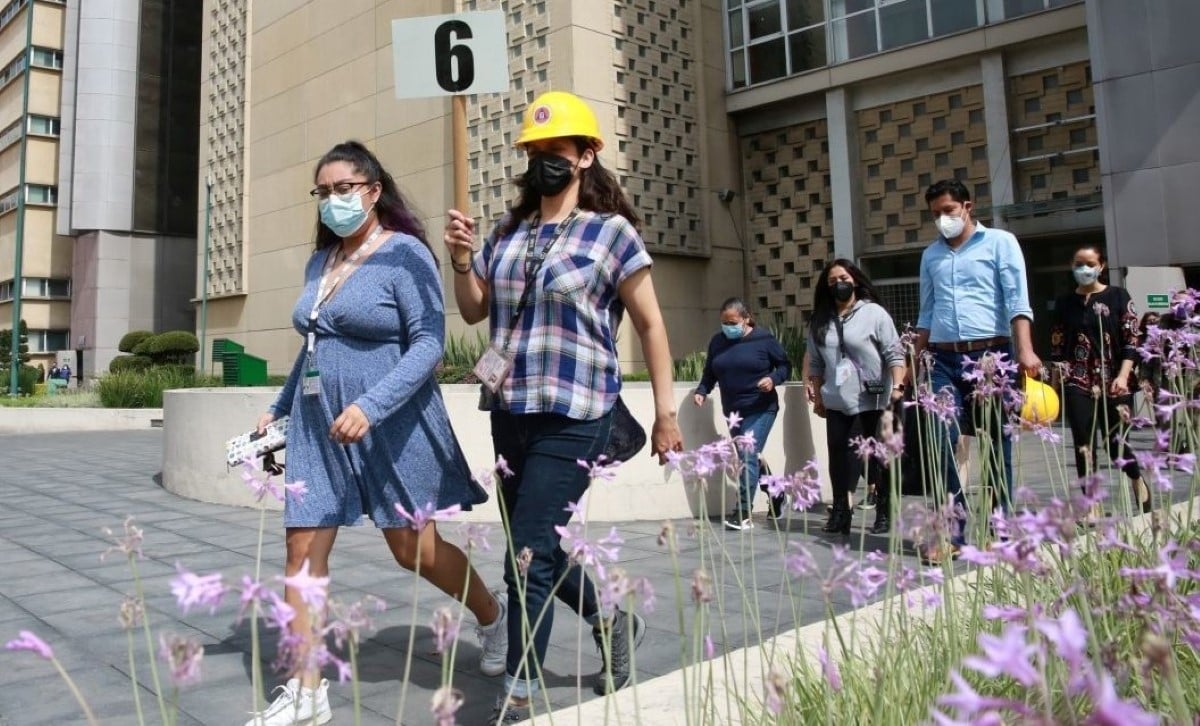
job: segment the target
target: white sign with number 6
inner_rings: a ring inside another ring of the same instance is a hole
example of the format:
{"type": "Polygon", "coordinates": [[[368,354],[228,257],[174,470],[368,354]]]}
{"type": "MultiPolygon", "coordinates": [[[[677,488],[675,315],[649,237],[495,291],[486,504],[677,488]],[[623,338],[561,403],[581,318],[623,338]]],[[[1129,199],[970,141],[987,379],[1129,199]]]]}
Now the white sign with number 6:
{"type": "Polygon", "coordinates": [[[506,28],[503,10],[496,10],[392,20],[395,95],[398,99],[466,94],[505,92],[509,85],[506,28]]]}

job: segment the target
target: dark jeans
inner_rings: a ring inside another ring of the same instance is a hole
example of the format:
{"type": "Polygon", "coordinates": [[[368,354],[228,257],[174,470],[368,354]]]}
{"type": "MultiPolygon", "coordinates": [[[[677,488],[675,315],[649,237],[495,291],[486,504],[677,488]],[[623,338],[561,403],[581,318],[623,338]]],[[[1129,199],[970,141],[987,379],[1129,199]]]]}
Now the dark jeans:
{"type": "Polygon", "coordinates": [[[1090,393],[1068,385],[1065,390],[1064,400],[1066,417],[1072,433],[1077,474],[1081,478],[1096,472],[1096,451],[1095,440],[1098,433],[1107,441],[1109,455],[1114,462],[1119,459],[1127,461],[1121,469],[1131,479],[1141,478],[1140,468],[1128,446],[1123,441],[1121,429],[1121,418],[1117,407],[1121,405],[1132,407],[1132,396],[1111,397],[1106,394],[1095,400],[1090,393]],[[1086,455],[1081,449],[1086,446],[1086,455]]]}
{"type": "Polygon", "coordinates": [[[505,523],[513,554],[505,558],[505,579],[508,595],[508,648],[506,686],[517,697],[527,697],[538,690],[537,678],[545,658],[555,610],[550,598],[554,595],[585,618],[593,622],[600,612],[594,585],[581,567],[569,563],[555,526],[565,526],[571,517],[566,505],[579,501],[590,485],[589,474],[577,461],[595,461],[608,442],[611,414],[592,421],[580,421],[554,414],[515,415],[504,411],[491,412],[492,435],[495,453],[505,458],[514,475],[501,481],[499,487],[505,523]],[[524,619],[513,557],[528,547],[532,554],[525,579],[524,619]],[[540,616],[541,622],[532,632],[533,647],[527,658],[522,658],[526,648],[525,627],[532,628],[540,616]]]}
{"type": "MultiPolygon", "coordinates": [[[[879,438],[879,426],[883,411],[862,411],[853,416],[834,410],[826,410],[826,433],[829,458],[829,468],[835,509],[848,509],[849,495],[855,492],[858,480],[864,471],[864,462],[850,442],[854,437],[879,438]]],[[[873,456],[867,463],[867,483],[875,486],[878,493],[884,485],[882,464],[873,456]]]]}
{"type": "Polygon", "coordinates": [[[755,443],[755,451],[749,452],[738,449],[738,455],[742,464],[737,511],[744,517],[749,517],[760,477],[759,464],[759,454],[763,451],[768,436],[777,416],[777,410],[765,410],[746,414],[737,429],[730,433],[734,436],[740,436],[753,431],[755,443]]]}
{"type": "MultiPolygon", "coordinates": [[[[958,417],[957,425],[942,425],[934,419],[931,434],[938,439],[935,463],[942,471],[950,503],[966,512],[966,504],[954,454],[960,434],[965,431],[990,437],[992,444],[991,450],[981,463],[984,484],[1003,509],[1008,510],[1012,494],[1012,437],[1004,433],[1005,417],[999,400],[989,401],[982,407],[973,401],[974,383],[963,380],[964,358],[977,360],[987,353],[1006,353],[1011,358],[1012,348],[1007,344],[965,354],[933,349],[933,368],[931,372],[931,383],[934,393],[948,387],[953,395],[958,417]],[[1002,471],[997,472],[996,451],[1000,452],[1002,471]]],[[[954,544],[965,544],[965,520],[960,520],[951,538],[954,544]]]]}

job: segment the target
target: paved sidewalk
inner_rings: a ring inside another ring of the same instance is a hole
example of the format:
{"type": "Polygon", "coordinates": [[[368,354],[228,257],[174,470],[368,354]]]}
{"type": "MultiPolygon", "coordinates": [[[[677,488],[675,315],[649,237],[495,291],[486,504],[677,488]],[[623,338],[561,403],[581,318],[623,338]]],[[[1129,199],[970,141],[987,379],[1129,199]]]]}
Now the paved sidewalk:
{"type": "MultiPolygon", "coordinates": [[[[180,724],[243,724],[251,703],[249,624],[235,624],[232,600],[213,616],[204,611],[181,616],[167,584],[177,562],[197,572],[223,571],[230,582],[253,572],[259,512],[185,500],[163,490],[157,482],[163,448],[161,431],[0,436],[0,449],[9,454],[0,473],[0,643],[26,628],[46,639],[85,693],[100,720],[108,724],[135,724],[126,639],[117,617],[119,604],[135,585],[121,555],[100,560],[109,543],[101,528],[119,529],[128,514],[145,530],[145,560],[140,561],[150,621],[156,633],[171,631],[199,638],[205,645],[202,683],[179,694],[180,724]]],[[[428,625],[434,609],[450,601],[423,582],[416,586],[416,615],[413,611],[414,578],[394,564],[378,531],[369,526],[342,530],[332,559],[333,597],[350,602],[370,593],[389,603],[363,647],[360,661],[364,724],[395,723],[410,624],[417,623],[413,665],[402,723],[430,724],[429,699],[440,683],[440,665],[428,625]]],[[[811,585],[794,607],[780,595],[785,585],[781,555],[785,541],[805,541],[821,558],[828,559],[828,539],[802,532],[803,523],[793,521],[791,532],[778,532],[761,520],[753,533],[720,533],[717,540],[747,564],[739,568],[745,588],[737,587],[732,569],[723,576],[724,619],[712,626],[717,648],[739,648],[825,616],[825,606],[811,585]]],[[[650,578],[658,596],[645,641],[635,657],[642,678],[678,670],[681,650],[672,563],[657,542],[659,523],[629,523],[616,525],[625,541],[620,559],[630,575],[650,578]]],[[[82,723],[81,713],[50,665],[31,654],[0,652],[0,726],[82,723]]],[[[546,667],[551,703],[560,707],[594,697],[589,686],[600,665],[589,634],[569,610],[560,605],[546,667]]],[[[468,626],[457,653],[454,682],[467,696],[458,718],[464,724],[482,724],[503,679],[484,677],[477,672],[478,648],[468,626]]],[[[280,574],[283,548],[279,514],[267,513],[263,577],[280,574]]],[[[145,644],[138,631],[136,643],[142,705],[151,724],[159,720],[145,660],[145,644]]],[[[493,551],[479,556],[477,564],[489,585],[500,586],[502,547],[497,527],[493,551]]],[[[333,684],[331,692],[336,724],[352,723],[350,684],[333,684]]],[[[695,542],[681,541],[679,569],[687,579],[701,563],[695,542]]],[[[263,639],[268,686],[280,682],[269,668],[276,640],[270,633],[263,639]]],[[[885,539],[867,536],[867,548],[887,548],[885,539]]],[[[858,527],[872,515],[858,513],[853,543],[860,543],[858,527]]],[[[692,612],[687,582],[683,583],[684,612],[692,612]]],[[[443,529],[448,539],[461,541],[455,525],[443,529]]],[[[807,520],[810,531],[818,529],[823,514],[807,520]]],[[[839,611],[850,608],[844,596],[834,603],[839,611]]]]}

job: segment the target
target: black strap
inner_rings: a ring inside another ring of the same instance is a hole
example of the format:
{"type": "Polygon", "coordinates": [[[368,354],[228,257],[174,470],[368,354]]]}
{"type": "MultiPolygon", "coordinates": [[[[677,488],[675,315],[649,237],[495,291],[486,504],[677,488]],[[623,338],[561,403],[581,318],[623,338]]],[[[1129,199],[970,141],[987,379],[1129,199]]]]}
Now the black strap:
{"type": "Polygon", "coordinates": [[[537,278],[550,250],[566,232],[579,213],[577,206],[556,228],[552,237],[541,249],[540,253],[536,253],[536,243],[540,225],[540,213],[532,219],[526,234],[525,271],[525,286],[514,310],[504,337],[503,349],[506,353],[512,334],[515,330],[536,286],[537,278]]]}

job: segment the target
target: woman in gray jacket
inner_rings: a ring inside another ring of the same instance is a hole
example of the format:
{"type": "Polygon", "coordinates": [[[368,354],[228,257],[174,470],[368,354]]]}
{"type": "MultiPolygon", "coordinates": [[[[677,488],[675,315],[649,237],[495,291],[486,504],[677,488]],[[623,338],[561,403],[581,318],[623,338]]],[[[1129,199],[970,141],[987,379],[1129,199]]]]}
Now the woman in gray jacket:
{"type": "MultiPolygon", "coordinates": [[[[846,259],[836,259],[826,265],[814,290],[814,305],[809,338],[809,377],[815,396],[814,403],[816,414],[825,418],[830,472],[834,498],[832,512],[822,531],[849,535],[852,516],[850,500],[865,465],[850,443],[854,436],[878,437],[882,413],[892,403],[901,399],[904,393],[905,359],[893,321],[885,309],[875,301],[878,297],[868,278],[856,265],[846,259]]],[[[883,467],[879,461],[871,459],[867,468],[869,480],[877,493],[876,521],[870,531],[874,534],[887,533],[890,523],[890,484],[883,479],[883,467]]]]}

